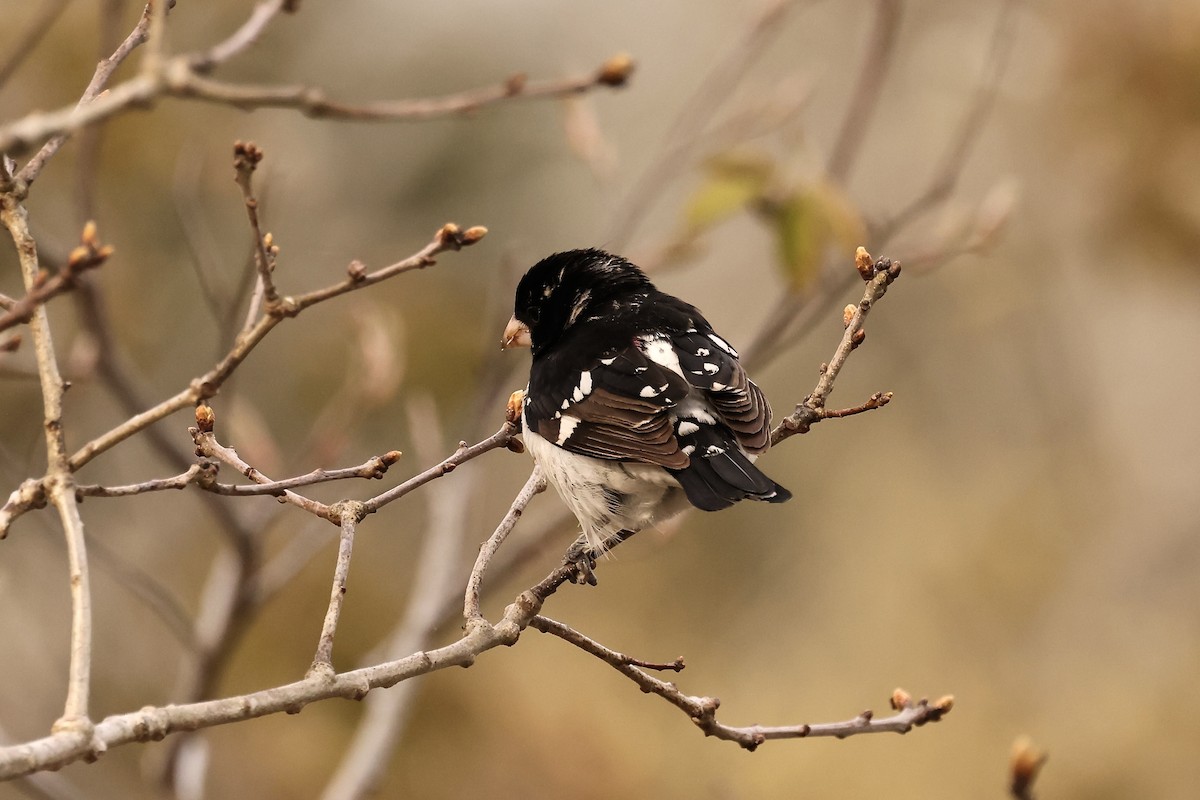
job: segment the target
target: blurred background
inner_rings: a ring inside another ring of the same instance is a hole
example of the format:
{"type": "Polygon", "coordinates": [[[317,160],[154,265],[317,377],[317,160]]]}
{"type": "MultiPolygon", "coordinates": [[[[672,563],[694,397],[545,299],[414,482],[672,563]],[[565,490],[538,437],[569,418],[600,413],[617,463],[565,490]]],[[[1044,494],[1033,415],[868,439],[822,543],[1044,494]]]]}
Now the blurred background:
{"type": "MultiPolygon", "coordinates": [[[[835,721],[885,706],[893,688],[957,699],[947,720],[906,735],[769,743],[753,754],[700,735],[683,715],[586,654],[530,630],[517,646],[420,680],[378,789],[381,797],[1006,797],[1009,747],[1023,733],[1050,753],[1040,793],[1051,798],[1192,798],[1200,778],[1200,493],[1196,493],[1200,330],[1200,5],[1167,0],[1043,4],[796,2],[756,28],[763,6],[727,3],[305,2],[215,77],[260,84],[314,84],[347,101],[430,96],[498,82],[519,71],[535,79],[585,74],[619,51],[638,63],[629,86],[558,101],[516,100],[475,114],[420,123],[348,123],[166,99],[73,140],[40,176],[26,205],[48,262],[72,248],[87,217],[118,252],[92,279],[111,317],[111,350],[149,404],[173,394],[215,363],[241,319],[251,236],[231,166],[231,142],[251,138],[267,152],[257,177],[265,225],[281,248],[276,283],[291,294],[337,282],[352,258],[378,268],[418,250],[444,221],[489,227],[486,240],[429,268],[319,306],[277,328],[214,401],[220,439],[272,477],[356,463],[394,447],[406,454],[381,483],[344,483],[311,494],[366,498],[497,429],[508,392],[524,385],[528,355],[497,350],[517,277],[556,249],[613,247],[654,269],[659,286],[698,305],[721,333],[752,356],[753,374],[781,415],[805,397],[841,335],[841,307],[862,293],[850,272],[855,244],[906,264],[836,386],[832,406],[855,405],[880,389],[896,392],[888,408],[794,436],[761,462],[797,499],[681,517],[635,538],[601,566],[598,588],[563,587],[545,611],[617,650],[652,660],[686,659],[682,690],[722,698],[721,720],[736,725],[835,721]],[[877,58],[878,99],[854,110],[863,64],[877,58]]],[[[194,491],[83,504],[94,568],[96,717],[181,700],[192,652],[186,632],[226,547],[221,514],[194,491]]],[[[455,536],[445,568],[460,577],[528,474],[529,457],[495,451],[362,524],[334,658],[339,670],[370,663],[409,606],[426,536],[455,536]]],[[[23,516],[0,547],[0,724],[9,742],[42,736],[62,710],[69,626],[65,549],[52,513],[23,516]]],[[[327,600],[337,531],[266,498],[228,501],[269,555],[290,554],[274,595],[243,619],[205,694],[222,697],[298,679],[309,665],[327,600]]],[[[302,711],[209,730],[185,748],[195,780],[179,780],[179,796],[319,797],[362,720],[363,704],[329,700],[302,711]]],[[[139,4],[74,0],[0,88],[4,120],[74,103],[96,63],[138,20],[139,4]]],[[[67,438],[74,448],[128,416],[76,298],[57,298],[49,310],[68,379],[67,438]]],[[[153,797],[172,741],[123,747],[41,782],[0,784],[0,796],[153,797]]],[[[44,469],[40,398],[29,343],[0,360],[0,493],[44,469]]],[[[206,47],[245,20],[245,2],[180,2],[168,22],[173,52],[206,47]]],[[[115,485],[179,472],[144,436],[89,463],[79,480],[115,485]]],[[[488,588],[489,616],[551,568],[574,534],[567,528],[488,588]]],[[[562,510],[553,492],[537,498],[506,548],[531,547],[562,510]]],[[[46,3],[9,4],[0,57],[13,53],[46,3]]],[[[177,453],[190,458],[189,412],[154,428],[177,453]]],[[[22,294],[13,248],[1,246],[0,293],[22,294]]],[[[461,619],[447,615],[432,634],[433,645],[459,636],[461,619]]]]}

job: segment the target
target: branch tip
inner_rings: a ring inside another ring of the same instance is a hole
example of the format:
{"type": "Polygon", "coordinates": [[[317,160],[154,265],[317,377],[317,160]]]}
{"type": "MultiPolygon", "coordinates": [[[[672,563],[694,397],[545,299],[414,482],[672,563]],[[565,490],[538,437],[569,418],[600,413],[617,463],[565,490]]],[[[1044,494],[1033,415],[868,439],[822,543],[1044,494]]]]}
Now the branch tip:
{"type": "Polygon", "coordinates": [[[201,403],[196,406],[195,413],[196,424],[199,431],[203,433],[212,433],[215,425],[215,413],[211,406],[201,403]]]}
{"type": "Polygon", "coordinates": [[[627,82],[635,67],[635,63],[631,55],[627,53],[618,53],[609,58],[601,67],[596,77],[596,83],[615,88],[623,87],[627,82]]]}

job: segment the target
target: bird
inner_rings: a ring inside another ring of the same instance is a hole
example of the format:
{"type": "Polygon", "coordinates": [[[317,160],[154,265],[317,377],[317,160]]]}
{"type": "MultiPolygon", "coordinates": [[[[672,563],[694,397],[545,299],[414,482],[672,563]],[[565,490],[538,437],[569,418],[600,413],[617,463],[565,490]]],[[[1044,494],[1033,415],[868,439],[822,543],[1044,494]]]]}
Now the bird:
{"type": "Polygon", "coordinates": [[[582,535],[567,556],[583,569],[626,537],[688,506],[714,512],[747,498],[779,504],[793,495],[757,468],[753,460],[770,446],[771,407],[760,388],[748,378],[737,353],[694,306],[658,290],[642,270],[627,259],[598,249],[578,249],[553,254],[528,269],[515,288],[514,311],[502,337],[502,350],[529,346],[533,358],[521,408],[522,439],[534,460],[581,525],[582,535]]]}

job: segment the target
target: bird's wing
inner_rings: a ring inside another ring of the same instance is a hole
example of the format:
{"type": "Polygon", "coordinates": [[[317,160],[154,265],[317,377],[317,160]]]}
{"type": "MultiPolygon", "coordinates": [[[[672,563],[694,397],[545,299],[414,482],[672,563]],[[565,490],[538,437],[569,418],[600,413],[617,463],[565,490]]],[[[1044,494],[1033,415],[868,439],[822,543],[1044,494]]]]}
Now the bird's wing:
{"type": "Polygon", "coordinates": [[[742,448],[751,453],[762,453],[769,446],[771,413],[769,404],[760,390],[748,377],[740,363],[736,351],[715,333],[689,329],[686,333],[673,336],[671,340],[682,373],[688,382],[704,396],[711,412],[733,432],[742,448]]]}
{"type": "Polygon", "coordinates": [[[681,375],[648,357],[636,344],[631,344],[623,349],[609,352],[575,365],[561,358],[549,358],[533,367],[525,405],[525,421],[530,428],[547,440],[571,452],[604,459],[643,462],[673,469],[682,469],[688,465],[690,457],[680,449],[671,409],[689,394],[691,386],[681,375]]]}

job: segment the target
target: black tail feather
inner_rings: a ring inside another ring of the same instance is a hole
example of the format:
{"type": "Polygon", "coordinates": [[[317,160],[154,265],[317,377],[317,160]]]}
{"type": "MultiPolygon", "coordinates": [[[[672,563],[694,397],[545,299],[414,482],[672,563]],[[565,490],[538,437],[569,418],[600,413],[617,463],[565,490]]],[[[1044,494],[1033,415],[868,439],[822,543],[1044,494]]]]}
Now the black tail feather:
{"type": "Polygon", "coordinates": [[[786,501],[792,497],[790,492],[773,481],[757,468],[734,442],[719,442],[714,435],[712,442],[697,441],[695,450],[691,453],[689,466],[680,470],[670,470],[683,488],[690,504],[707,512],[724,509],[743,499],[753,499],[776,503],[786,501]]]}

